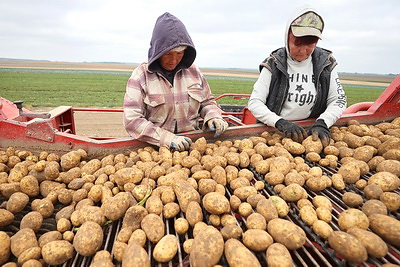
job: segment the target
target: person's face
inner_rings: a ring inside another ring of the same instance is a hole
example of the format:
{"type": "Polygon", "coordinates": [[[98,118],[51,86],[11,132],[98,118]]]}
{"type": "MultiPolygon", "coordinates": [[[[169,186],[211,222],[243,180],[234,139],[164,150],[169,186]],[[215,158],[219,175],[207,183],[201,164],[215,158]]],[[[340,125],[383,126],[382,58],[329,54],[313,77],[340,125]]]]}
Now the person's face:
{"type": "Polygon", "coordinates": [[[159,61],[161,66],[165,69],[169,71],[170,71],[174,70],[181,61],[184,55],[184,50],[179,52],[177,51],[169,51],[160,57],[159,61]]]}
{"type": "Polygon", "coordinates": [[[289,31],[288,43],[290,55],[292,58],[300,62],[306,59],[311,55],[317,44],[317,41],[313,43],[307,44],[304,43],[300,41],[300,38],[296,38],[291,31],[290,33],[289,31]]]}

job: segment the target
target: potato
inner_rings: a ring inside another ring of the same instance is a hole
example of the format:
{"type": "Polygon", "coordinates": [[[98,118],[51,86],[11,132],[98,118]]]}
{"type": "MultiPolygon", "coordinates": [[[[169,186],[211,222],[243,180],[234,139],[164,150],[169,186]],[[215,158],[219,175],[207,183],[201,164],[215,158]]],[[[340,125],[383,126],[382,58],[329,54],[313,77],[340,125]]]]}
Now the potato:
{"type": "Polygon", "coordinates": [[[283,217],[287,215],[289,211],[289,207],[287,203],[283,199],[278,196],[270,196],[269,198],[272,202],[276,209],[278,213],[279,217],[283,217]]]}
{"type": "Polygon", "coordinates": [[[141,222],[141,227],[146,234],[147,237],[151,242],[156,243],[164,236],[165,230],[165,226],[163,221],[160,216],[156,215],[157,214],[150,213],[145,216],[141,222]]]}
{"type": "Polygon", "coordinates": [[[31,247],[23,252],[18,258],[18,264],[21,265],[22,265],[29,260],[33,259],[37,260],[41,258],[42,256],[40,247],[31,247]]]}
{"type": "Polygon", "coordinates": [[[308,205],[306,205],[300,209],[299,214],[301,218],[306,224],[310,226],[313,225],[314,222],[318,220],[317,214],[313,207],[308,205]]]}
{"type": "Polygon", "coordinates": [[[319,139],[315,141],[313,140],[312,136],[308,136],[307,138],[302,141],[302,144],[305,148],[305,152],[306,154],[311,152],[315,152],[319,154],[322,152],[323,148],[323,146],[320,140],[319,139]]]}
{"type": "Polygon", "coordinates": [[[226,240],[230,239],[230,238],[241,239],[243,232],[242,228],[240,227],[241,226],[228,224],[229,225],[225,225],[220,231],[222,235],[224,240],[226,240]]]}
{"type": "Polygon", "coordinates": [[[225,186],[227,182],[227,177],[225,169],[221,166],[220,165],[216,165],[216,166],[212,168],[211,173],[211,178],[215,180],[217,183],[222,185],[225,186]]]}
{"type": "Polygon", "coordinates": [[[111,220],[115,221],[121,218],[125,215],[126,210],[130,207],[130,202],[129,193],[125,192],[120,192],[114,196],[109,198],[104,202],[102,203],[101,208],[102,211],[105,217],[111,220]]]}
{"type": "Polygon", "coordinates": [[[215,180],[206,178],[198,181],[198,190],[201,195],[204,195],[210,192],[214,192],[216,187],[217,183],[215,180]]]}
{"type": "Polygon", "coordinates": [[[265,175],[264,180],[269,184],[273,186],[279,184],[283,183],[285,178],[285,175],[283,173],[275,171],[270,171],[265,175]]]}
{"type": "Polygon", "coordinates": [[[311,190],[315,192],[319,192],[323,190],[327,187],[325,180],[321,178],[321,176],[319,177],[313,177],[309,178],[306,182],[306,186],[311,190]]]}
{"type": "Polygon", "coordinates": [[[190,253],[190,262],[191,266],[195,267],[200,266],[212,266],[218,263],[223,253],[224,249],[224,241],[221,233],[216,229],[212,226],[207,226],[199,232],[194,238],[193,244],[190,253]]]}
{"type": "Polygon", "coordinates": [[[33,211],[37,211],[44,217],[42,218],[47,218],[51,216],[53,214],[54,210],[54,206],[50,199],[46,198],[42,198],[44,199],[34,199],[31,204],[31,207],[33,211]]]}
{"type": "Polygon", "coordinates": [[[236,239],[230,239],[225,242],[224,250],[224,254],[228,262],[229,266],[261,266],[261,265],[256,256],[238,240],[236,239]]]}
{"type": "Polygon", "coordinates": [[[79,228],[75,235],[73,242],[73,246],[78,253],[84,256],[92,256],[98,251],[102,244],[103,240],[103,232],[101,226],[95,222],[87,221],[82,224],[79,228]]]}
{"type": "Polygon", "coordinates": [[[355,148],[354,151],[353,157],[358,160],[363,160],[361,161],[367,162],[372,159],[374,155],[377,151],[376,148],[373,147],[368,145],[363,145],[365,146],[355,148]]]}
{"type": "Polygon", "coordinates": [[[207,210],[206,211],[212,214],[219,214],[228,213],[230,210],[230,204],[227,198],[224,196],[218,193],[214,192],[210,192],[205,195],[202,200],[203,207],[207,210]]]}
{"type": "Polygon", "coordinates": [[[162,213],[164,217],[164,218],[169,219],[175,217],[180,212],[180,208],[178,204],[174,202],[168,202],[170,203],[166,203],[163,208],[162,213]]]}
{"type": "Polygon", "coordinates": [[[383,257],[387,254],[388,250],[388,248],[385,242],[377,235],[369,231],[363,229],[357,228],[352,228],[347,231],[347,233],[352,235],[358,239],[366,249],[368,254],[374,257],[379,258],[383,257]]]}
{"type": "Polygon", "coordinates": [[[380,201],[384,203],[386,206],[388,210],[393,212],[399,209],[400,207],[400,195],[396,193],[392,192],[385,192],[380,195],[380,201]]]}
{"type": "Polygon", "coordinates": [[[301,247],[305,244],[306,240],[306,236],[304,230],[295,224],[287,220],[276,218],[268,222],[268,233],[272,236],[275,241],[280,243],[284,245],[287,249],[291,250],[295,250],[301,247]]]}
{"type": "Polygon", "coordinates": [[[177,179],[173,185],[173,189],[178,200],[178,202],[182,211],[185,212],[188,204],[191,201],[195,201],[199,203],[200,203],[200,194],[191,186],[189,182],[181,179],[177,179]]]}
{"type": "Polygon", "coordinates": [[[260,215],[262,214],[255,212],[257,213],[253,213],[247,217],[246,221],[246,225],[247,229],[257,229],[266,230],[267,228],[267,224],[266,220],[263,215],[260,215]]]}
{"type": "Polygon", "coordinates": [[[352,184],[352,183],[356,183],[360,178],[360,169],[356,162],[352,161],[345,164],[344,164],[339,168],[338,173],[339,174],[341,175],[345,183],[352,184]]]}
{"type": "Polygon", "coordinates": [[[290,184],[284,188],[283,188],[279,194],[280,198],[281,196],[283,200],[291,202],[292,201],[297,201],[302,198],[307,198],[307,193],[305,189],[300,185],[296,183],[292,183],[294,184],[290,184]]]}
{"type": "Polygon", "coordinates": [[[42,225],[43,220],[43,216],[38,212],[36,211],[32,211],[28,213],[22,218],[22,219],[20,223],[20,229],[27,228],[31,228],[35,233],[39,231],[42,225]]]}
{"type": "Polygon", "coordinates": [[[353,236],[345,232],[341,231],[335,231],[329,236],[328,241],[329,245],[338,253],[342,256],[347,260],[354,263],[359,263],[363,262],[367,260],[368,256],[367,252],[365,248],[359,240],[353,236]]]}
{"type": "Polygon", "coordinates": [[[331,210],[328,209],[328,208],[321,206],[323,207],[319,207],[315,209],[318,219],[324,221],[328,223],[331,222],[332,218],[332,215],[331,210]]]}
{"type": "Polygon", "coordinates": [[[7,202],[6,207],[7,210],[15,214],[23,210],[28,203],[29,201],[29,196],[24,193],[20,192],[14,192],[10,197],[7,202]]]}
{"type": "MultiPolygon", "coordinates": [[[[247,203],[249,203],[250,204],[252,208],[256,208],[259,201],[263,199],[267,199],[266,198],[264,195],[258,194],[254,194],[256,195],[251,195],[246,199],[247,203]]],[[[231,198],[232,200],[232,195],[231,198]]]]}
{"type": "Polygon", "coordinates": [[[345,192],[342,197],[343,202],[347,205],[351,207],[354,207],[363,204],[363,199],[361,195],[351,192],[345,192]]]}
{"type": "Polygon", "coordinates": [[[376,184],[379,185],[384,192],[396,190],[400,185],[400,179],[394,174],[386,171],[382,171],[374,174],[370,177],[368,181],[368,185],[372,184],[376,184]]]}
{"type": "Polygon", "coordinates": [[[239,177],[237,178],[232,180],[229,184],[229,185],[232,190],[235,190],[242,187],[246,186],[250,186],[250,182],[245,178],[243,177],[239,177]]]}
{"type": "Polygon", "coordinates": [[[42,248],[42,251],[41,251],[43,259],[47,264],[53,265],[57,265],[62,264],[66,262],[74,256],[74,248],[70,242],[63,240],[55,240],[45,244],[42,248]]]}
{"type": "Polygon", "coordinates": [[[292,267],[293,265],[293,261],[290,253],[287,248],[283,245],[279,243],[273,243],[268,247],[266,251],[266,255],[267,265],[271,267],[292,267]]]}
{"type": "Polygon", "coordinates": [[[52,241],[59,240],[63,239],[62,238],[62,234],[58,231],[53,230],[55,231],[50,231],[45,233],[39,237],[38,241],[39,247],[43,247],[46,244],[52,241]]]}
{"type": "Polygon", "coordinates": [[[161,238],[155,246],[153,252],[153,257],[156,261],[161,262],[167,262],[174,258],[177,252],[179,243],[175,235],[169,234],[161,238]]]}
{"type": "Polygon", "coordinates": [[[321,195],[317,195],[312,199],[312,203],[316,208],[321,207],[325,207],[331,211],[332,211],[332,204],[330,200],[326,197],[321,195]]]}
{"type": "MultiPolygon", "coordinates": [[[[146,234],[142,229],[135,229],[137,230],[133,231],[127,243],[130,244],[131,242],[135,242],[139,244],[140,246],[144,247],[146,243],[147,239],[146,234]]],[[[124,227],[123,229],[125,229],[124,227]]]]}
{"type": "Polygon", "coordinates": [[[135,184],[139,183],[143,178],[144,176],[144,172],[138,168],[136,167],[126,167],[128,168],[123,168],[115,172],[114,176],[115,178],[115,183],[118,185],[122,186],[127,183],[131,182],[135,184]]]}
{"type": "Polygon", "coordinates": [[[264,251],[273,243],[273,239],[265,230],[259,229],[248,229],[247,231],[243,233],[243,235],[242,240],[244,245],[248,248],[254,251],[264,251]]]}
{"type": "Polygon", "coordinates": [[[240,203],[240,204],[238,208],[238,211],[241,216],[246,217],[250,215],[253,211],[252,207],[249,203],[245,202],[244,202],[240,203]]]}
{"type": "Polygon", "coordinates": [[[37,178],[32,175],[28,175],[24,177],[23,177],[20,182],[20,187],[21,191],[30,197],[34,197],[38,196],[39,192],[39,183],[37,179],[37,178]]]}
{"type": "Polygon", "coordinates": [[[386,241],[393,245],[398,246],[400,246],[400,221],[394,218],[387,215],[379,214],[371,214],[368,218],[369,220],[370,228],[373,232],[377,234],[386,241]]]}
{"type": "Polygon", "coordinates": [[[123,219],[122,227],[128,227],[133,231],[141,227],[140,226],[141,222],[143,219],[148,213],[146,209],[142,206],[137,205],[131,207],[127,210],[123,219]]]}
{"type": "Polygon", "coordinates": [[[188,230],[189,229],[189,225],[188,221],[184,218],[177,218],[174,223],[174,228],[177,233],[181,235],[185,234],[188,230]]]}
{"type": "Polygon", "coordinates": [[[351,228],[356,227],[363,229],[367,229],[369,225],[369,221],[367,216],[361,211],[357,209],[351,208],[348,209],[340,213],[338,217],[338,224],[339,228],[343,231],[346,231],[351,228]]]}
{"type": "Polygon", "coordinates": [[[187,207],[187,209],[185,215],[186,219],[189,224],[189,225],[193,227],[197,222],[202,221],[203,221],[203,214],[202,209],[199,203],[195,201],[190,201],[187,207]]]}
{"type": "Polygon", "coordinates": [[[368,184],[370,185],[366,185],[363,190],[364,192],[365,197],[368,199],[379,199],[380,195],[384,192],[383,191],[380,186],[379,186],[376,184],[368,184]]]}
{"type": "Polygon", "coordinates": [[[9,258],[11,254],[11,240],[7,233],[2,231],[0,231],[0,265],[4,264],[9,258]]]}
{"type": "Polygon", "coordinates": [[[312,228],[315,233],[320,236],[324,239],[327,240],[331,234],[332,234],[333,230],[330,225],[326,222],[322,220],[317,220],[312,224],[312,228]]]}
{"type": "Polygon", "coordinates": [[[272,200],[273,199],[262,199],[257,203],[256,210],[259,213],[264,217],[267,223],[271,220],[279,217],[277,209],[272,200]]]}
{"type": "Polygon", "coordinates": [[[38,246],[38,244],[35,233],[31,228],[23,228],[25,229],[21,229],[11,237],[11,250],[12,254],[18,257],[27,249],[38,246]]]}
{"type": "Polygon", "coordinates": [[[138,266],[149,267],[151,266],[150,263],[149,257],[145,249],[135,242],[130,242],[124,251],[122,258],[122,267],[138,266]]]}
{"type": "Polygon", "coordinates": [[[280,172],[285,175],[290,172],[290,163],[289,159],[283,156],[277,156],[279,157],[271,158],[269,168],[271,172],[274,171],[280,172]]]}

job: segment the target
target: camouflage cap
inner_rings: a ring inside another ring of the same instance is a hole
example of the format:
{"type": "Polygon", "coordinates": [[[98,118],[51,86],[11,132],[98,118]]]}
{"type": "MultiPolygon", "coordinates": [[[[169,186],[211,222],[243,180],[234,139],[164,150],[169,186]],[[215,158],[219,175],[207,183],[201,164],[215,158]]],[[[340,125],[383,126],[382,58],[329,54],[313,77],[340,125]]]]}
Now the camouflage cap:
{"type": "Polygon", "coordinates": [[[294,20],[291,24],[291,28],[293,35],[297,37],[308,36],[315,36],[319,38],[320,40],[322,37],[322,32],[324,27],[324,23],[321,17],[317,14],[311,11],[306,13],[305,13],[294,20]]]}

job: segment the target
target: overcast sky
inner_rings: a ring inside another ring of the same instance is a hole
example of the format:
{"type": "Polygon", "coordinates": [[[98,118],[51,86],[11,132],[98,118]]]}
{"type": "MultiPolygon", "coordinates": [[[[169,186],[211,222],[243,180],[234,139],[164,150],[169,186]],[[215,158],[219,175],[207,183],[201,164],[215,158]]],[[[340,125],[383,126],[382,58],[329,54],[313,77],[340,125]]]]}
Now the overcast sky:
{"type": "Polygon", "coordinates": [[[78,62],[120,62],[139,63],[147,60],[147,54],[153,28],[157,17],[167,11],[178,17],[186,26],[197,49],[197,57],[195,63],[201,68],[238,68],[257,69],[259,64],[271,51],[284,45],[284,32],[287,21],[295,9],[307,3],[321,13],[325,23],[323,38],[317,45],[333,51],[334,55],[338,62],[337,71],[342,72],[375,73],[384,74],[391,73],[396,74],[400,73],[400,2],[396,0],[198,0],[0,0],[0,58],[10,58],[78,62]]]}

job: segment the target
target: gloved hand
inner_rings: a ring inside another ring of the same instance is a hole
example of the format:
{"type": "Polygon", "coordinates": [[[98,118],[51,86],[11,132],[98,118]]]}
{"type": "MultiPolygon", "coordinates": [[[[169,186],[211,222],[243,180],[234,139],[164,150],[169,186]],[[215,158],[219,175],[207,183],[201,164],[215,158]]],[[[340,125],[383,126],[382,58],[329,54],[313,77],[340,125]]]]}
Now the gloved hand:
{"type": "Polygon", "coordinates": [[[305,130],[300,126],[294,123],[284,119],[281,119],[276,122],[275,127],[279,130],[284,133],[286,137],[291,138],[293,141],[301,143],[307,136],[307,134],[305,130]]]}
{"type": "Polygon", "coordinates": [[[330,138],[331,138],[330,132],[326,124],[323,119],[318,119],[314,125],[308,130],[308,135],[312,135],[312,140],[317,142],[318,138],[320,139],[323,146],[324,147],[328,146],[330,142],[330,138]]]}
{"type": "Polygon", "coordinates": [[[215,131],[214,137],[216,137],[220,135],[222,133],[228,128],[228,123],[223,119],[219,118],[216,118],[208,120],[207,124],[209,128],[211,131],[215,131]]]}
{"type": "Polygon", "coordinates": [[[173,139],[169,146],[170,149],[173,149],[177,151],[182,151],[187,150],[189,149],[191,144],[192,144],[192,140],[189,138],[184,136],[180,136],[176,135],[173,139]]]}

